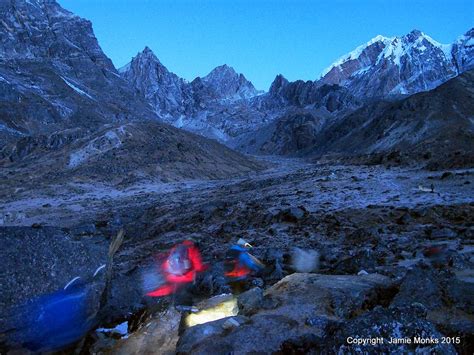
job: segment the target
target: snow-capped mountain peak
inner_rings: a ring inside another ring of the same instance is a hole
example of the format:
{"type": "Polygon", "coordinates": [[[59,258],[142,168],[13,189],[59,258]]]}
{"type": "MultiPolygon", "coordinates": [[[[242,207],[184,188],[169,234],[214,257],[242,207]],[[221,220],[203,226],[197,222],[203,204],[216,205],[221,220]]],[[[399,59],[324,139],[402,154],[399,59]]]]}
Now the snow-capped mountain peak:
{"type": "Polygon", "coordinates": [[[347,62],[351,60],[356,60],[363,54],[366,49],[375,44],[376,45],[380,44],[384,46],[391,42],[394,38],[385,37],[381,35],[377,35],[377,36],[373,38],[365,44],[359,46],[352,51],[342,56],[333,63],[328,67],[321,73],[320,77],[326,76],[333,68],[337,68],[347,62]]]}
{"type": "Polygon", "coordinates": [[[417,29],[403,36],[391,37],[377,36],[365,44],[358,47],[353,51],[343,56],[324,71],[319,81],[325,84],[337,84],[351,89],[356,95],[361,98],[411,94],[432,89],[445,81],[474,66],[471,59],[472,55],[467,48],[472,37],[471,31],[453,44],[442,44],[417,29]]]}

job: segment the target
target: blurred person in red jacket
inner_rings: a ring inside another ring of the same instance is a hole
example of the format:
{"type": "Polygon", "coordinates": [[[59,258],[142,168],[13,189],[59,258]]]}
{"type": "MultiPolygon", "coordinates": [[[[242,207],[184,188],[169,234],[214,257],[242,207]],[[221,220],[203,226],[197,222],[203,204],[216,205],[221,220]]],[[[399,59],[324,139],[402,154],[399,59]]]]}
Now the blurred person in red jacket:
{"type": "Polygon", "coordinates": [[[144,277],[144,287],[147,296],[154,297],[161,297],[173,294],[184,286],[194,282],[198,273],[205,271],[208,267],[202,261],[200,253],[197,247],[190,241],[186,241],[173,247],[168,253],[160,255],[158,259],[157,267],[151,272],[146,273],[144,277]]]}

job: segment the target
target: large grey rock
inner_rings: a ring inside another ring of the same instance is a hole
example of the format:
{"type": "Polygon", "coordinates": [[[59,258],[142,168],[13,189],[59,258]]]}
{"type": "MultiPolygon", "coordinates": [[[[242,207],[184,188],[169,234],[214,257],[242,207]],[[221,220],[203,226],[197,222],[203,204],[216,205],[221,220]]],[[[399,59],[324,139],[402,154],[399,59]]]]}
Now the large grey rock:
{"type": "Polygon", "coordinates": [[[345,318],[355,314],[362,308],[375,300],[379,292],[392,286],[390,279],[382,275],[372,274],[359,276],[347,275],[330,275],[295,273],[284,278],[266,291],[263,296],[276,300],[279,304],[277,309],[264,312],[283,314],[298,321],[304,323],[308,317],[317,314],[329,315],[341,318],[345,318]]]}
{"type": "Polygon", "coordinates": [[[466,311],[474,315],[474,298],[472,297],[474,294],[474,269],[464,269],[462,270],[457,270],[453,278],[451,279],[447,289],[447,294],[457,307],[466,311]]]}
{"type": "Polygon", "coordinates": [[[158,354],[169,355],[175,353],[176,346],[178,339],[178,334],[181,318],[181,314],[172,308],[166,311],[158,314],[147,322],[142,328],[132,334],[127,338],[118,341],[110,351],[110,354],[114,354],[127,355],[132,354],[136,355],[141,354],[158,354]]]}
{"type": "Polygon", "coordinates": [[[443,306],[443,291],[439,284],[439,274],[432,269],[428,268],[417,267],[407,273],[400,286],[400,290],[394,298],[391,304],[394,306],[402,306],[416,302],[422,304],[430,310],[438,309],[443,306]]]}
{"type": "MultiPolygon", "coordinates": [[[[376,300],[378,296],[378,292],[391,286],[390,278],[379,275],[349,276],[306,274],[293,274],[286,277],[265,291],[263,300],[260,309],[242,324],[225,332],[215,331],[218,327],[217,322],[203,324],[187,329],[183,334],[177,348],[178,353],[189,354],[204,354],[211,353],[222,354],[232,352],[236,354],[245,354],[254,352],[271,353],[279,350],[286,341],[310,334],[316,335],[321,341],[327,337],[330,329],[340,321],[356,314],[376,300]],[[204,333],[207,328],[211,335],[203,339],[193,335],[204,333]]],[[[243,299],[249,298],[249,294],[244,295],[243,299]]]]}
{"type": "Polygon", "coordinates": [[[231,319],[235,322],[240,326],[244,324],[248,321],[248,318],[241,316],[235,316],[233,317],[227,317],[217,320],[203,324],[194,326],[189,328],[181,335],[177,344],[177,353],[194,353],[196,350],[195,345],[207,340],[209,338],[219,336],[226,333],[226,329],[225,324],[231,319]]]}
{"type": "Polygon", "coordinates": [[[251,315],[257,312],[261,308],[263,301],[263,290],[259,287],[255,287],[243,293],[238,296],[238,302],[239,314],[246,315],[251,315]]]}
{"type": "Polygon", "coordinates": [[[58,228],[46,227],[38,229],[28,228],[0,227],[0,237],[2,241],[2,247],[0,251],[0,283],[3,289],[0,295],[0,329],[12,314],[10,312],[14,307],[38,296],[55,292],[64,288],[72,279],[79,277],[86,282],[92,278],[97,268],[106,263],[107,259],[108,242],[104,239],[99,237],[75,239],[58,228]]]}

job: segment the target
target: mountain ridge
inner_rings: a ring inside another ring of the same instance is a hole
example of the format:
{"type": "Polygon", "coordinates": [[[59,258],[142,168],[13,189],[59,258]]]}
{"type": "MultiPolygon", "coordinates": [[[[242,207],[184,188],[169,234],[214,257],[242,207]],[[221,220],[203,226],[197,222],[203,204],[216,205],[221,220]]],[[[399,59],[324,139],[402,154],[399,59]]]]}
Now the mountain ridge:
{"type": "MultiPolygon", "coordinates": [[[[150,65],[143,65],[143,70],[132,69],[137,56],[119,72],[148,99],[158,115],[168,123],[224,142],[239,141],[238,136],[264,126],[271,120],[287,115],[295,109],[304,107],[318,111],[323,109],[333,115],[344,114],[372,101],[382,99],[395,100],[401,97],[432,89],[470,68],[474,67],[474,28],[449,45],[441,44],[419,30],[414,30],[405,35],[397,37],[386,37],[379,35],[337,60],[316,80],[290,82],[281,74],[277,75],[267,92],[257,92],[251,83],[245,77],[226,64],[218,66],[205,76],[196,78],[189,83],[175,74],[168,71],[148,47],[142,53],[146,52],[145,58],[155,62],[163,74],[161,79],[154,78],[153,70],[144,70],[150,65]]],[[[312,114],[320,115],[319,111],[312,114]]]]}
{"type": "Polygon", "coordinates": [[[453,77],[474,67],[472,59],[474,52],[474,44],[473,39],[474,29],[471,29],[451,44],[441,44],[419,30],[414,30],[403,36],[391,37],[377,36],[354,50],[342,56],[322,72],[317,82],[328,84],[337,84],[349,88],[356,96],[376,98],[403,95],[410,95],[422,91],[430,90],[453,77]]]}

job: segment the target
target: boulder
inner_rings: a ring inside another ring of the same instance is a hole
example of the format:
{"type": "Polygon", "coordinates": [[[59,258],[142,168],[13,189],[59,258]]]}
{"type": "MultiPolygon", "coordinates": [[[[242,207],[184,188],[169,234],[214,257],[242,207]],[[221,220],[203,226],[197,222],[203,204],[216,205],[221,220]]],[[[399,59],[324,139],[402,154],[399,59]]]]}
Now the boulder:
{"type": "Polygon", "coordinates": [[[206,341],[207,338],[218,336],[226,332],[226,322],[232,320],[240,325],[241,325],[248,321],[248,318],[241,316],[237,316],[233,317],[228,317],[217,320],[188,328],[179,339],[177,346],[177,352],[186,354],[187,353],[194,353],[194,348],[196,344],[200,344],[206,341]]]}
{"type": "Polygon", "coordinates": [[[105,264],[107,260],[108,243],[105,239],[95,238],[93,242],[87,238],[76,240],[59,228],[45,227],[38,229],[27,227],[0,227],[0,236],[2,246],[0,252],[0,270],[2,289],[0,296],[0,334],[4,322],[9,316],[9,309],[41,295],[50,294],[62,289],[73,279],[84,281],[91,279],[101,265],[105,264]],[[18,250],[22,256],[20,261],[18,250]]]}
{"type": "Polygon", "coordinates": [[[244,293],[238,299],[239,306],[249,318],[239,318],[239,326],[222,330],[223,319],[194,326],[185,330],[178,343],[177,352],[183,354],[271,353],[279,351],[296,339],[324,340],[343,320],[358,314],[380,299],[380,293],[393,286],[389,278],[375,274],[359,276],[347,275],[328,275],[297,273],[286,277],[265,291],[255,288],[244,293]],[[202,334],[209,335],[204,338],[202,334]]]}
{"type": "Polygon", "coordinates": [[[280,212],[278,216],[279,220],[283,222],[296,223],[303,219],[305,217],[306,211],[303,207],[291,207],[280,212]]]}
{"type": "Polygon", "coordinates": [[[255,287],[239,295],[238,299],[238,303],[239,313],[240,314],[248,316],[253,314],[257,312],[261,308],[263,300],[263,290],[259,287],[255,287]]]}
{"type": "Polygon", "coordinates": [[[273,298],[281,304],[276,312],[286,315],[304,325],[307,318],[318,314],[328,315],[338,318],[347,318],[360,312],[364,307],[368,307],[378,296],[382,292],[393,286],[389,278],[378,274],[372,274],[359,276],[353,275],[331,275],[296,273],[286,277],[264,292],[265,298],[273,298]]]}
{"type": "Polygon", "coordinates": [[[394,298],[391,305],[396,306],[402,306],[409,305],[414,302],[421,303],[430,310],[436,309],[443,306],[442,295],[442,291],[438,283],[439,276],[431,269],[427,266],[420,265],[407,273],[400,286],[400,290],[394,298]]]}
{"type": "Polygon", "coordinates": [[[176,347],[181,319],[181,314],[172,307],[166,311],[157,315],[143,327],[129,336],[128,338],[117,341],[114,347],[110,350],[110,354],[125,355],[170,354],[174,354],[176,347]]]}

